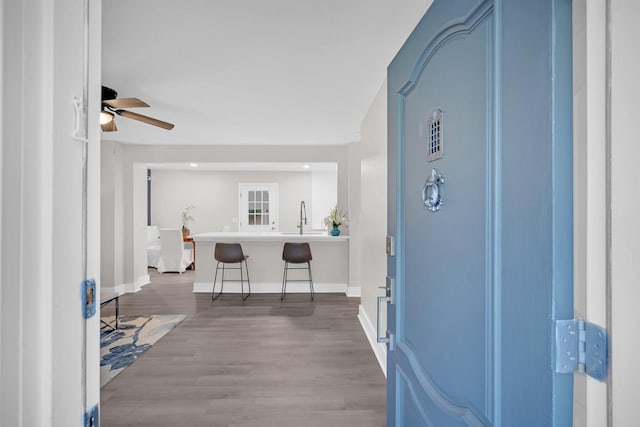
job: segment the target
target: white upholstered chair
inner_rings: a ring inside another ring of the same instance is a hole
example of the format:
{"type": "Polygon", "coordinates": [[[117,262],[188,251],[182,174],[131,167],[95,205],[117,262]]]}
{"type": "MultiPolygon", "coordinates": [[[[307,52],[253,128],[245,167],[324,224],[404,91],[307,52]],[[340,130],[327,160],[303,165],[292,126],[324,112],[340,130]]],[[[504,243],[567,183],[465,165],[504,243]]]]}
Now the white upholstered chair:
{"type": "Polygon", "coordinates": [[[160,229],[161,250],[157,266],[158,273],[163,273],[169,271],[183,273],[189,265],[193,264],[193,250],[184,248],[181,229],[160,229]]]}
{"type": "Polygon", "coordinates": [[[158,261],[160,256],[161,248],[160,235],[158,226],[147,226],[147,250],[148,266],[151,267],[157,268],[158,261]]]}

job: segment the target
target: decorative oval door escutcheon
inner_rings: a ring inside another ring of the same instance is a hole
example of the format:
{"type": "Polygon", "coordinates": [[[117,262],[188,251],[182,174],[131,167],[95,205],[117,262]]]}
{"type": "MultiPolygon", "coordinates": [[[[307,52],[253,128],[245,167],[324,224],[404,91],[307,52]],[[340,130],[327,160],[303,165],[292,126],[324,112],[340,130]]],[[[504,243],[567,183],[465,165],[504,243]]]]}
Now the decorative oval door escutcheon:
{"type": "Polygon", "coordinates": [[[441,207],[444,201],[440,191],[439,185],[444,184],[444,178],[436,169],[432,169],[431,175],[427,179],[423,188],[422,195],[422,200],[425,206],[432,212],[438,211],[441,207]]]}

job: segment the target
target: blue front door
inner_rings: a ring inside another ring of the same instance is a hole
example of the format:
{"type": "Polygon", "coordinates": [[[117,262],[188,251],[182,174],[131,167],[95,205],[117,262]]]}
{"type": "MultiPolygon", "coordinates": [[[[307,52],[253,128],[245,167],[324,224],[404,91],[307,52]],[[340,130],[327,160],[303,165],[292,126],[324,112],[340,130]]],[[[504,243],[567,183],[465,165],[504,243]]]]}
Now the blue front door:
{"type": "Polygon", "coordinates": [[[571,0],[436,0],[389,67],[388,78],[389,127],[389,234],[395,237],[395,255],[388,257],[388,276],[394,280],[388,314],[390,340],[388,355],[388,426],[571,426],[573,375],[553,373],[553,321],[573,316],[572,253],[572,177],[571,0]]]}

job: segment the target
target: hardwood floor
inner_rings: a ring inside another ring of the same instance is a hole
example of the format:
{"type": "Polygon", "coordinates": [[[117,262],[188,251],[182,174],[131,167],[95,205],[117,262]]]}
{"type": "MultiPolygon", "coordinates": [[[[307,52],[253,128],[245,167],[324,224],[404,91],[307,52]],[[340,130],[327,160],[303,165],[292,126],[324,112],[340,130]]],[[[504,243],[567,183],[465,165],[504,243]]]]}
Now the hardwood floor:
{"type": "Polygon", "coordinates": [[[120,314],[187,314],[185,320],[101,390],[101,426],[226,426],[240,427],[331,426],[368,427],[385,425],[385,380],[357,318],[359,299],[337,294],[316,294],[314,302],[310,302],[308,294],[288,294],[283,304],[277,294],[252,294],[243,305],[239,294],[224,294],[212,304],[209,294],[192,294],[193,273],[159,275],[150,268],[152,282],[136,294],[124,295],[120,300],[120,314]]]}

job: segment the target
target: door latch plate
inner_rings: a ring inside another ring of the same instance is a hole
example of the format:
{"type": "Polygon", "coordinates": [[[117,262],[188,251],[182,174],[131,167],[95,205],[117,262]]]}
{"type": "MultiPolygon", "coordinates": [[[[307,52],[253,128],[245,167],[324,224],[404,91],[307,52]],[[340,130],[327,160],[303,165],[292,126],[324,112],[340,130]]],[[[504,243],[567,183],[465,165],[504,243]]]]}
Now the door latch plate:
{"type": "Polygon", "coordinates": [[[83,315],[85,319],[91,318],[96,312],[96,283],[95,279],[87,279],[82,282],[81,298],[83,306],[83,315]]]}
{"type": "Polygon", "coordinates": [[[83,421],[83,427],[98,427],[100,423],[99,420],[99,407],[97,404],[92,407],[84,414],[83,421]]]}

